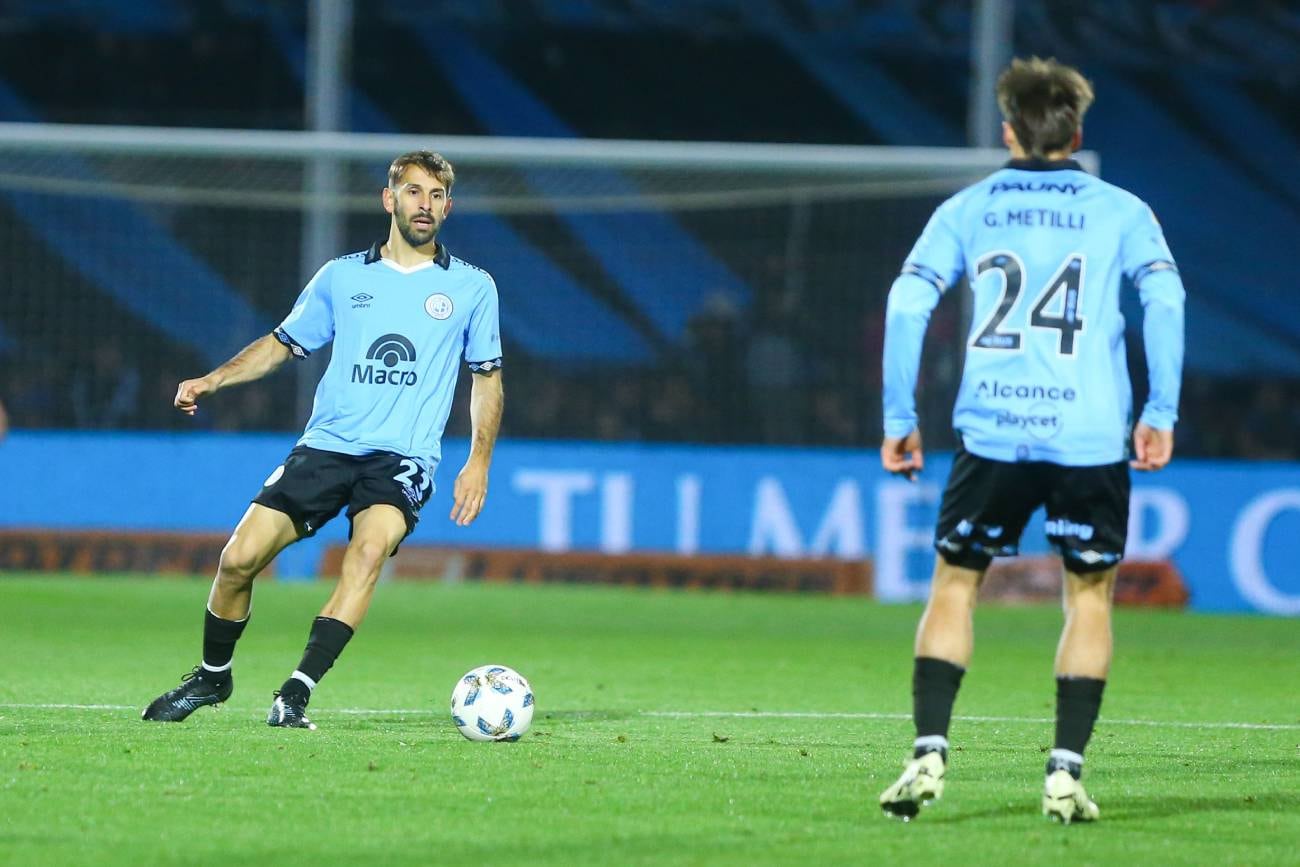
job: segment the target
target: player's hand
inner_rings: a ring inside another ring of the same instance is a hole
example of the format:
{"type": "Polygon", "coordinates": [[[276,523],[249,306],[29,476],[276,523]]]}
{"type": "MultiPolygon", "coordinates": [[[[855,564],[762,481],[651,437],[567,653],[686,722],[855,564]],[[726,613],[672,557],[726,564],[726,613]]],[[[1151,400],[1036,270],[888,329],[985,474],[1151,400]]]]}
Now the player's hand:
{"type": "Polygon", "coordinates": [[[919,429],[915,429],[903,438],[885,437],[881,447],[881,460],[883,468],[888,472],[906,477],[910,481],[914,481],[923,468],[923,454],[921,437],[919,429]]]}
{"type": "Polygon", "coordinates": [[[454,487],[454,504],[450,514],[450,519],[459,526],[467,526],[474,521],[482,509],[486,497],[488,482],[488,467],[474,460],[466,464],[457,476],[454,487]]]}
{"type": "Polygon", "coordinates": [[[200,396],[216,391],[216,386],[206,377],[182,381],[179,385],[174,402],[175,407],[188,415],[194,416],[197,408],[197,400],[200,396]]]}
{"type": "Polygon", "coordinates": [[[1129,462],[1132,468],[1141,471],[1157,471],[1166,466],[1172,457],[1174,443],[1172,430],[1162,430],[1151,427],[1144,423],[1140,422],[1134,427],[1133,438],[1135,460],[1129,462]]]}

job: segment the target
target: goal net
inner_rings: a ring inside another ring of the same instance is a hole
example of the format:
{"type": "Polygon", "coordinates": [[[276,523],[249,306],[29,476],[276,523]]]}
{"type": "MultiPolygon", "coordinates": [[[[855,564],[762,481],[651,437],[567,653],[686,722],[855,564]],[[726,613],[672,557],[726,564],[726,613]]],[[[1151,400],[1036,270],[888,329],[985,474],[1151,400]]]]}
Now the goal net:
{"type": "MultiPolygon", "coordinates": [[[[885,292],[935,205],[1001,164],[1002,152],[981,150],[527,139],[0,124],[0,247],[7,284],[0,303],[0,392],[17,426],[167,428],[181,421],[169,405],[178,380],[205,372],[280,322],[311,272],[333,256],[365,248],[388,233],[380,197],[390,159],[410,149],[438,149],[457,167],[453,211],[440,236],[453,254],[492,273],[498,283],[512,399],[504,432],[513,436],[854,445],[875,441],[879,430],[879,362],[885,292]]],[[[218,396],[206,423],[233,430],[292,429],[303,423],[320,363],[218,396]]],[[[960,302],[948,300],[936,311],[922,377],[922,420],[935,432],[945,431],[960,364],[960,302]]]]}

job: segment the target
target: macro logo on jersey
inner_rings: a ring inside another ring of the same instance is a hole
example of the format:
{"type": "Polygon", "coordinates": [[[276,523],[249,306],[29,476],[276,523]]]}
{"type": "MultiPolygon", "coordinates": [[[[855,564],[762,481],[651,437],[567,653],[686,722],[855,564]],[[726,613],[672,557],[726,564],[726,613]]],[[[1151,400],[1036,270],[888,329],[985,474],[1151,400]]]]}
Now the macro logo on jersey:
{"type": "Polygon", "coordinates": [[[351,381],[355,383],[366,384],[398,386],[411,386],[416,384],[418,378],[414,370],[397,368],[415,363],[416,353],[413,343],[403,335],[391,333],[382,336],[373,342],[366,353],[366,359],[374,363],[364,365],[359,363],[353,365],[351,381]]]}

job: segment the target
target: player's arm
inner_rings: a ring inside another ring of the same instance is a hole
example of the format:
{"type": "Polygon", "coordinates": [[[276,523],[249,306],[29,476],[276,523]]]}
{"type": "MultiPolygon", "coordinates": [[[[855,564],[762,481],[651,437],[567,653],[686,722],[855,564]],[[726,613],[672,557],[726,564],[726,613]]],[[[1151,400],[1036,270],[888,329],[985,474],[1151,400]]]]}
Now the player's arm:
{"type": "Polygon", "coordinates": [[[333,339],[334,324],[330,292],[333,271],[331,263],[326,263],[302,291],[289,314],[273,332],[251,343],[230,360],[204,377],[180,383],[174,403],[177,408],[190,415],[195,414],[197,398],[227,386],[258,379],[270,373],[291,357],[303,357],[333,339]]]}
{"type": "Polygon", "coordinates": [[[203,377],[180,382],[174,403],[176,407],[187,414],[192,415],[196,412],[198,398],[228,386],[259,379],[278,368],[291,357],[291,349],[272,334],[268,334],[250,344],[228,361],[203,377]]]}
{"type": "Polygon", "coordinates": [[[1134,432],[1134,459],[1130,465],[1137,470],[1152,471],[1162,469],[1172,458],[1174,444],[1173,429],[1177,419],[1184,350],[1184,315],[1185,291],[1177,269],[1158,223],[1144,206],[1135,226],[1126,236],[1124,253],[1126,269],[1138,290],[1143,309],[1143,333],[1149,383],[1148,398],[1134,432]]]}
{"type": "Polygon", "coordinates": [[[456,479],[454,490],[454,503],[450,518],[460,526],[467,526],[476,518],[482,509],[486,497],[490,464],[501,422],[504,404],[503,378],[502,369],[498,366],[474,371],[470,403],[471,427],[471,446],[468,459],[456,479]]]}
{"type": "Polygon", "coordinates": [[[881,465],[889,472],[902,475],[912,481],[923,468],[923,452],[915,404],[915,393],[924,338],[930,316],[950,282],[955,281],[961,272],[962,252],[958,237],[948,223],[950,209],[946,206],[936,211],[890,289],[887,301],[882,373],[884,422],[884,437],[881,448],[881,465]]]}

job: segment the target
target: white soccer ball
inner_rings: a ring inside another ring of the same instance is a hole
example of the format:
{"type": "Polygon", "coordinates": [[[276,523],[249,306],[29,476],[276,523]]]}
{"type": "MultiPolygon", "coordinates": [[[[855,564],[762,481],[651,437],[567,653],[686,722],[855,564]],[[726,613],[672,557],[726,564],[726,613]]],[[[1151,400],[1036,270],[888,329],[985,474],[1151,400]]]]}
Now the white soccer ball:
{"type": "Polygon", "coordinates": [[[451,717],[461,734],[473,741],[516,741],[529,729],[534,711],[534,696],[528,681],[512,669],[499,665],[485,665],[473,669],[458,680],[451,697],[451,717]]]}

